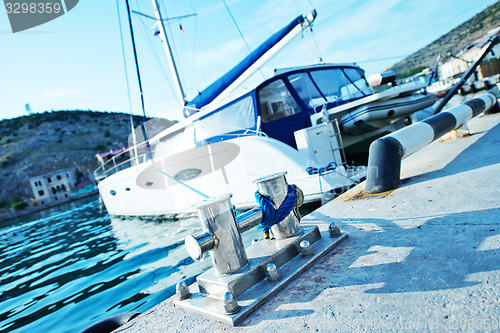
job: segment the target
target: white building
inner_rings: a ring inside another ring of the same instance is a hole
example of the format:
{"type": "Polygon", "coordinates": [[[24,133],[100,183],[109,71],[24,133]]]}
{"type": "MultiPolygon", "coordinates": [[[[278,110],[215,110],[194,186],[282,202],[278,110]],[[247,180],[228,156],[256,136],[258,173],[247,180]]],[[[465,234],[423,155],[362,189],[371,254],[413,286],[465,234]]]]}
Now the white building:
{"type": "Polygon", "coordinates": [[[65,201],[70,198],[76,182],[76,177],[75,172],[69,169],[64,169],[55,172],[30,178],[30,183],[35,199],[39,205],[50,204],[59,201],[65,201]]]}
{"type": "MultiPolygon", "coordinates": [[[[499,33],[500,27],[491,30],[484,36],[470,44],[470,45],[459,52],[456,56],[451,58],[439,67],[439,76],[441,80],[445,80],[454,77],[458,76],[466,71],[470,67],[473,62],[477,60],[482,52],[481,47],[487,43],[492,36],[499,33]]],[[[498,56],[500,51],[500,44],[498,44],[492,49],[496,56],[498,56]]],[[[487,60],[495,57],[490,53],[484,58],[487,60]]]]}

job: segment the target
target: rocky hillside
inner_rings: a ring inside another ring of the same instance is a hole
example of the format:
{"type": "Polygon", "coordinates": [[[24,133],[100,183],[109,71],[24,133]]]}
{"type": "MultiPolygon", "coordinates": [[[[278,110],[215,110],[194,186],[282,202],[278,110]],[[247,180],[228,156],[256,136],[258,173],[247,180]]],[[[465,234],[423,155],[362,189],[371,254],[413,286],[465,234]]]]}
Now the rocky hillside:
{"type": "Polygon", "coordinates": [[[473,42],[479,38],[487,34],[488,31],[500,25],[500,0],[472,18],[430,44],[389,68],[397,73],[399,77],[404,77],[412,75],[421,71],[426,68],[432,68],[440,52],[442,56],[441,61],[446,61],[450,54],[456,54],[460,50],[468,46],[467,42],[473,42]]]}
{"type": "MultiPolygon", "coordinates": [[[[32,195],[28,178],[64,168],[74,168],[83,173],[92,172],[97,166],[96,153],[109,151],[127,146],[127,142],[130,131],[130,118],[129,114],[82,111],[58,111],[31,115],[0,121],[0,204],[11,201],[28,200],[32,195]]],[[[141,123],[142,117],[134,116],[135,127],[141,123]]],[[[175,122],[165,120],[167,127],[175,122]]]]}

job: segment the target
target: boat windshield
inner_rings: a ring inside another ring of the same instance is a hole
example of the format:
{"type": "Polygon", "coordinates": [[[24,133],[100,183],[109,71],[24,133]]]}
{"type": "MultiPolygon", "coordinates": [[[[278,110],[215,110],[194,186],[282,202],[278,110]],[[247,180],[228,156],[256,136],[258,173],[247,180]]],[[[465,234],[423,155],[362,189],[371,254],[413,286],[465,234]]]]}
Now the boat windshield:
{"type": "Polygon", "coordinates": [[[259,96],[262,119],[263,122],[268,122],[293,115],[301,111],[300,107],[290,93],[283,80],[279,79],[270,83],[259,91],[259,96]]]}
{"type": "Polygon", "coordinates": [[[361,70],[354,68],[333,68],[329,69],[325,69],[299,73],[290,75],[288,79],[304,103],[310,107],[315,109],[320,106],[327,104],[328,107],[337,106],[373,94],[366,81],[361,70]]]}
{"type": "Polygon", "coordinates": [[[202,117],[194,122],[195,139],[197,142],[208,143],[215,141],[220,141],[226,138],[241,134],[250,130],[254,130],[256,126],[256,119],[254,103],[252,95],[248,95],[233,103],[226,105],[203,117],[202,117]]]}

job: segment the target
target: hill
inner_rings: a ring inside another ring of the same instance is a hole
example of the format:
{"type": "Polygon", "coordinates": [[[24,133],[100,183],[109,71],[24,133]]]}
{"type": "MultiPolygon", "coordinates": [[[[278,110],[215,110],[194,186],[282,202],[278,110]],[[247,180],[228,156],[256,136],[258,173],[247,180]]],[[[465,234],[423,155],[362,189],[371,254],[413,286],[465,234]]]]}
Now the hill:
{"type": "MultiPolygon", "coordinates": [[[[35,176],[66,168],[78,169],[81,173],[91,173],[97,166],[96,153],[108,151],[128,146],[127,142],[130,131],[130,118],[129,114],[110,112],[72,111],[59,111],[36,114],[0,121],[0,204],[12,201],[26,200],[33,196],[29,183],[29,178],[35,176]]],[[[139,116],[133,116],[134,126],[138,126],[143,118],[139,116]]],[[[166,120],[167,126],[171,125],[176,122],[166,120]]]]}
{"type": "Polygon", "coordinates": [[[421,71],[426,68],[432,68],[440,52],[442,56],[441,61],[444,62],[450,56],[447,54],[456,54],[462,49],[468,46],[467,42],[473,42],[479,38],[487,34],[488,31],[497,27],[500,23],[500,0],[469,20],[452,30],[435,41],[394,65],[388,69],[396,72],[399,77],[403,77],[410,76],[421,71]]]}

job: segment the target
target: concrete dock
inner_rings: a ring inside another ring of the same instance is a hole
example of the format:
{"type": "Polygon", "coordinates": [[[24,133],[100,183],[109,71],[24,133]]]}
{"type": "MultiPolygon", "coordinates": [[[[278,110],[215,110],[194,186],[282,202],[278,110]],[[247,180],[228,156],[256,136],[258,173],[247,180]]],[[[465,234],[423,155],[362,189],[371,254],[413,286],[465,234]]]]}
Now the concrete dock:
{"type": "Polygon", "coordinates": [[[302,225],[319,225],[325,231],[333,220],[349,237],[343,244],[306,272],[235,328],[174,307],[170,298],[120,328],[115,332],[211,332],[228,331],[251,332],[412,331],[424,332],[467,331],[500,331],[500,114],[478,116],[467,123],[472,136],[438,140],[402,161],[402,185],[395,190],[377,195],[363,195],[364,183],[303,218],[302,225]]]}

